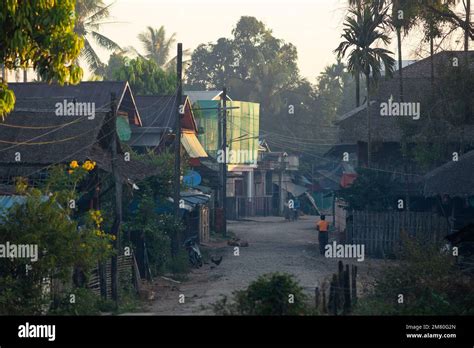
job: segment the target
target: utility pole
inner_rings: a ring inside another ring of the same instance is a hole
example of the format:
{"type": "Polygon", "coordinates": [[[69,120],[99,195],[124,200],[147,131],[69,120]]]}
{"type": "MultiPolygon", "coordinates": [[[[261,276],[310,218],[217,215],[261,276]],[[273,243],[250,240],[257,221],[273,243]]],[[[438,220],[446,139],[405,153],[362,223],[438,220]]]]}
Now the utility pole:
{"type": "Polygon", "coordinates": [[[467,53],[469,50],[469,41],[470,39],[469,30],[471,22],[470,23],[471,7],[471,0],[466,0],[466,19],[464,31],[464,49],[466,53],[466,55],[465,59],[467,60],[467,53]]]}
{"type": "MultiPolygon", "coordinates": [[[[218,135],[217,144],[217,159],[219,156],[219,151],[223,152],[222,151],[222,132],[223,134],[222,127],[221,107],[221,103],[220,100],[217,106],[217,114],[218,132],[217,137],[218,135]]],[[[223,199],[222,201],[223,193],[222,195],[223,186],[222,163],[219,163],[218,186],[218,206],[222,211],[223,207],[223,199]]]]}
{"type": "Polygon", "coordinates": [[[223,105],[222,112],[222,150],[224,161],[222,168],[222,202],[223,224],[223,236],[226,237],[227,233],[226,210],[226,194],[227,172],[227,124],[226,120],[227,112],[226,103],[227,95],[226,88],[224,86],[222,96],[223,105]]]}
{"type": "MultiPolygon", "coordinates": [[[[175,153],[174,170],[174,212],[175,222],[179,223],[180,197],[180,190],[181,168],[180,158],[181,152],[181,114],[184,113],[184,107],[181,105],[182,101],[182,43],[178,43],[177,50],[177,93],[175,129],[174,149],[175,153]]],[[[179,239],[177,233],[174,233],[172,240],[172,255],[174,256],[177,254],[179,246],[179,239]]]]}
{"type": "Polygon", "coordinates": [[[121,181],[117,165],[117,140],[118,142],[116,124],[116,97],[114,93],[111,94],[111,105],[112,129],[113,129],[111,142],[112,166],[112,171],[115,187],[115,215],[111,233],[115,236],[115,240],[113,244],[114,249],[117,253],[112,256],[111,263],[111,288],[112,298],[115,302],[115,306],[118,307],[119,296],[118,293],[119,284],[118,269],[118,255],[120,252],[120,231],[122,219],[122,181],[121,181]]]}

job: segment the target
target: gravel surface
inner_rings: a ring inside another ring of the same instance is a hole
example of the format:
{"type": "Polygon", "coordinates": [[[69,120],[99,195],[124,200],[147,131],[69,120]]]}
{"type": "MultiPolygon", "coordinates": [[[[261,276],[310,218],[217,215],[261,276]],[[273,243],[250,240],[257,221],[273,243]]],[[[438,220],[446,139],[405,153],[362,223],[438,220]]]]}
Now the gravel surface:
{"type": "MultiPolygon", "coordinates": [[[[224,256],[221,264],[216,266],[210,262],[199,269],[192,272],[186,281],[179,283],[175,283],[160,279],[156,284],[156,298],[150,305],[149,311],[155,315],[213,315],[209,305],[219,299],[221,295],[231,295],[234,290],[242,289],[259,276],[271,272],[286,272],[294,275],[308,294],[313,295],[315,286],[321,286],[333,273],[337,272],[337,263],[339,259],[329,259],[319,255],[319,247],[317,243],[317,233],[314,227],[317,217],[305,216],[294,222],[287,222],[279,217],[270,217],[254,218],[250,220],[234,222],[228,222],[228,230],[234,233],[238,238],[248,241],[249,247],[240,247],[240,256],[234,256],[234,247],[222,243],[208,249],[209,254],[215,256],[224,256]],[[185,304],[179,302],[179,295],[184,295],[185,304]]],[[[362,293],[374,275],[387,261],[369,259],[367,256],[363,262],[358,262],[354,259],[343,259],[344,263],[355,264],[359,267],[359,292],[362,293]]]]}

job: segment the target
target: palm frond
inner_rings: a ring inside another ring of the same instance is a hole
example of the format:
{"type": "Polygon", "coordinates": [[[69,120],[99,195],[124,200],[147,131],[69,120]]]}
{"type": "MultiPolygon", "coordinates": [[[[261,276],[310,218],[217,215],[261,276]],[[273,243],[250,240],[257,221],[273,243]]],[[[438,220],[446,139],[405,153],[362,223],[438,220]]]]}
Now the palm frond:
{"type": "Polygon", "coordinates": [[[90,22],[96,22],[102,19],[107,18],[110,16],[109,8],[115,3],[112,3],[108,5],[101,8],[96,12],[93,15],[89,16],[87,21],[90,22]]]}
{"type": "Polygon", "coordinates": [[[101,61],[99,57],[91,45],[89,41],[90,40],[85,39],[84,42],[84,47],[81,53],[80,57],[84,59],[88,65],[91,70],[95,72],[99,70],[103,67],[103,63],[101,61]]]}
{"type": "Polygon", "coordinates": [[[92,35],[94,39],[100,47],[110,50],[121,50],[120,46],[112,40],[101,34],[95,31],[92,31],[91,34],[92,35]]]}

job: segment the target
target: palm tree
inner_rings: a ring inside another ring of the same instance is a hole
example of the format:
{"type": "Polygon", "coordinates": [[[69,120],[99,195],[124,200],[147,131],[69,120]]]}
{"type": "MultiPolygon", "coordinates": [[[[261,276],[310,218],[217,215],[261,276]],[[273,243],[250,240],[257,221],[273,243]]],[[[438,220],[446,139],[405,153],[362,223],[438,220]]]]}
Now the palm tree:
{"type": "Polygon", "coordinates": [[[142,43],[146,52],[145,57],[157,63],[160,67],[164,67],[170,63],[169,59],[170,51],[176,41],[176,33],[173,33],[170,37],[166,38],[166,32],[164,26],[162,26],[158,29],[153,28],[148,26],[146,31],[138,35],[138,38],[142,43]]]}
{"type": "Polygon", "coordinates": [[[105,67],[92,45],[93,42],[102,48],[109,50],[122,50],[117,43],[98,32],[101,25],[106,24],[103,20],[109,17],[109,10],[111,5],[105,5],[102,0],[76,0],[76,13],[75,32],[84,39],[84,46],[80,57],[86,61],[91,71],[96,75],[103,76],[105,67]]]}
{"type": "Polygon", "coordinates": [[[399,87],[400,101],[404,99],[403,77],[402,44],[402,34],[407,35],[414,24],[419,4],[415,1],[411,0],[349,0],[349,6],[357,6],[358,10],[364,4],[372,6],[373,10],[381,12],[391,7],[392,11],[392,17],[383,20],[384,24],[387,24],[396,31],[397,40],[398,60],[399,87]]]}
{"type": "MultiPolygon", "coordinates": [[[[349,4],[350,8],[355,9],[360,12],[362,6],[371,6],[374,11],[382,12],[381,11],[385,5],[386,0],[349,0],[349,4]]],[[[360,107],[360,82],[361,84],[360,77],[361,71],[357,72],[354,72],[355,77],[356,89],[356,107],[360,107]]]]}
{"type": "Polygon", "coordinates": [[[371,146],[370,94],[371,82],[371,76],[374,84],[381,78],[382,63],[388,76],[392,75],[395,61],[391,56],[391,52],[383,48],[373,47],[377,43],[381,42],[386,45],[390,44],[390,38],[382,29],[385,19],[387,9],[380,10],[379,7],[363,3],[358,8],[349,10],[350,15],[345,19],[343,34],[340,36],[344,39],[335,51],[339,59],[345,57],[349,49],[352,49],[348,55],[348,70],[355,75],[361,72],[366,76],[367,106],[367,129],[368,133],[367,166],[370,168],[371,146]]]}
{"type": "Polygon", "coordinates": [[[391,26],[395,29],[397,37],[398,61],[399,85],[400,101],[404,101],[403,73],[402,48],[402,33],[406,36],[412,27],[415,23],[417,8],[417,3],[412,0],[392,0],[392,11],[391,26]]]}

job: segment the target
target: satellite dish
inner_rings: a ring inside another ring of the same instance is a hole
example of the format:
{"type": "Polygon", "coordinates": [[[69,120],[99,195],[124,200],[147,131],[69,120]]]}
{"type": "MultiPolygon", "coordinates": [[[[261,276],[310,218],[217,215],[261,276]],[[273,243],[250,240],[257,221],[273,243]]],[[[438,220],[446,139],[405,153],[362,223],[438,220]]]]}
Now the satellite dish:
{"type": "Polygon", "coordinates": [[[201,182],[202,180],[201,176],[198,172],[190,170],[186,174],[183,178],[183,183],[190,187],[194,187],[198,186],[201,182]]]}

